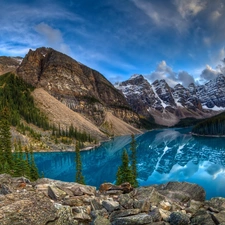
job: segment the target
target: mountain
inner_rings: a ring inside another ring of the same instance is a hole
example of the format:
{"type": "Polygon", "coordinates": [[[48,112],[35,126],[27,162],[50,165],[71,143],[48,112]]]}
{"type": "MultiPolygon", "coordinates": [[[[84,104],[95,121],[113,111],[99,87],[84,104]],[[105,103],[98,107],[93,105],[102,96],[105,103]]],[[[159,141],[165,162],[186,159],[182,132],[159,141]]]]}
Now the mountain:
{"type": "Polygon", "coordinates": [[[8,72],[15,71],[19,65],[22,61],[22,57],[12,57],[0,56],[0,75],[4,74],[8,72]]]}
{"type": "Polygon", "coordinates": [[[165,80],[156,80],[151,84],[141,75],[134,75],[129,80],[116,84],[115,87],[123,93],[131,107],[134,111],[146,118],[153,116],[156,123],[163,125],[170,126],[174,125],[180,121],[180,119],[192,117],[193,118],[206,118],[218,114],[218,110],[225,110],[225,79],[224,75],[220,75],[214,80],[210,81],[204,85],[197,86],[192,83],[186,88],[180,84],[178,84],[173,88],[169,86],[165,80]]]}
{"type": "MultiPolygon", "coordinates": [[[[17,75],[28,83],[37,88],[42,88],[55,98],[63,103],[72,110],[81,114],[97,126],[100,127],[106,122],[106,116],[108,112],[112,113],[116,117],[136,127],[140,125],[139,117],[130,107],[122,93],[115,88],[102,74],[76,61],[68,56],[50,48],[39,48],[34,51],[30,50],[20,65],[17,70],[17,75]]],[[[104,132],[108,132],[105,126],[104,128],[104,132]]],[[[110,130],[108,131],[111,133],[114,131],[110,130]]]]}

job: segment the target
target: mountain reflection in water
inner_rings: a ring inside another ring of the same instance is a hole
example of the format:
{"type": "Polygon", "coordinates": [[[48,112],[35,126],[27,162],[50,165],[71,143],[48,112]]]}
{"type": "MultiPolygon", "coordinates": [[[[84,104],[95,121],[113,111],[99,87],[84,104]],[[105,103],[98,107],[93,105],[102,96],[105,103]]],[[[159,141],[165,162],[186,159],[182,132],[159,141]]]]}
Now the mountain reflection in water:
{"type": "MultiPolygon", "coordinates": [[[[218,196],[225,197],[225,190],[224,186],[225,180],[225,138],[194,137],[189,133],[190,129],[168,129],[151,131],[141,135],[136,136],[137,147],[138,180],[140,185],[147,185],[163,183],[170,181],[184,181],[196,183],[202,186],[206,191],[207,195],[207,199],[218,196]]],[[[118,166],[121,164],[121,156],[124,148],[129,149],[129,144],[131,140],[130,136],[123,136],[102,144],[102,145],[94,150],[81,152],[83,171],[85,178],[86,184],[97,186],[104,182],[114,182],[118,166]]],[[[35,153],[35,160],[40,171],[44,172],[45,177],[67,181],[74,181],[75,177],[75,152],[52,152],[50,153],[35,153]]]]}

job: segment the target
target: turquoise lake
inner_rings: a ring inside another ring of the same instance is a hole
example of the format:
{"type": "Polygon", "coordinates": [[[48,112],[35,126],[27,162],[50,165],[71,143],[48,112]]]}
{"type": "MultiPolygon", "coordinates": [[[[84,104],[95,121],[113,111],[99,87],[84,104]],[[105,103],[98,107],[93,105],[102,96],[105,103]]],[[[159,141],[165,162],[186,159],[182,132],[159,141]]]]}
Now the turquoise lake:
{"type": "MultiPolygon", "coordinates": [[[[225,138],[193,137],[190,133],[190,129],[166,129],[150,131],[136,137],[137,146],[138,181],[140,186],[164,183],[170,181],[185,181],[200,184],[206,191],[207,199],[218,196],[225,197],[225,138]]],[[[83,172],[85,178],[86,184],[97,186],[104,182],[114,182],[118,166],[120,166],[122,152],[125,147],[129,151],[131,138],[130,136],[122,136],[108,142],[103,143],[101,146],[93,150],[81,152],[83,172]]],[[[36,163],[40,172],[43,172],[45,177],[65,181],[74,181],[75,177],[75,152],[53,152],[49,153],[34,153],[36,163]]]]}

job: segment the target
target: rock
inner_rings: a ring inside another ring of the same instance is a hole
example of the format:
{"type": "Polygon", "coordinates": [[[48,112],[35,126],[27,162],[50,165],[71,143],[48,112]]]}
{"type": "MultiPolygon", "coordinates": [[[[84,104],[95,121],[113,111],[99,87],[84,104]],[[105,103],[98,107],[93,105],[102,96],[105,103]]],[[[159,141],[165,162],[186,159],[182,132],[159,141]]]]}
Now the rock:
{"type": "Polygon", "coordinates": [[[215,223],[216,224],[220,224],[225,223],[225,211],[220,211],[222,212],[212,214],[212,218],[215,223]]]}
{"type": "Polygon", "coordinates": [[[116,218],[112,223],[112,225],[139,225],[150,224],[154,221],[152,221],[152,217],[144,213],[142,213],[135,215],[131,216],[123,217],[116,218]]]}
{"type": "Polygon", "coordinates": [[[213,198],[209,201],[206,203],[210,206],[209,207],[215,208],[213,209],[220,211],[225,210],[225,198],[217,197],[215,198],[213,198]]]}
{"type": "Polygon", "coordinates": [[[191,224],[194,225],[215,225],[214,221],[212,219],[211,215],[204,210],[200,210],[198,211],[192,216],[190,220],[191,220],[191,224]]]}
{"type": "Polygon", "coordinates": [[[1,202],[1,215],[5,215],[0,217],[0,224],[10,225],[15,224],[15,222],[18,224],[28,224],[41,225],[46,224],[50,221],[54,221],[57,217],[57,210],[47,196],[46,196],[42,193],[38,193],[32,192],[23,192],[15,193],[13,199],[9,201],[10,200],[6,200],[3,202],[1,202]]]}
{"type": "Polygon", "coordinates": [[[66,195],[68,194],[65,192],[53,185],[49,185],[51,186],[48,186],[48,196],[52,199],[58,201],[63,200],[66,195]]]}
{"type": "Polygon", "coordinates": [[[119,203],[115,201],[112,201],[106,200],[102,202],[102,204],[108,212],[111,212],[117,209],[119,209],[119,203]]]}
{"type": "Polygon", "coordinates": [[[90,224],[93,225],[111,225],[110,221],[107,219],[101,216],[97,216],[97,218],[90,224]]]}
{"type": "Polygon", "coordinates": [[[0,184],[0,193],[1,195],[5,195],[13,192],[4,184],[0,184]]]}
{"type": "Polygon", "coordinates": [[[165,210],[170,211],[170,210],[172,207],[170,203],[165,201],[161,201],[159,204],[159,207],[165,210]]]}
{"type": "MultiPolygon", "coordinates": [[[[167,196],[169,198],[175,197],[176,196],[170,194],[174,192],[177,193],[184,194],[184,200],[187,195],[189,199],[192,199],[196,201],[205,201],[205,196],[206,194],[204,189],[198,185],[185,182],[169,182],[166,184],[160,185],[157,187],[156,188],[160,194],[167,196]]],[[[182,201],[184,201],[183,198],[182,201]]]]}
{"type": "Polygon", "coordinates": [[[99,199],[97,198],[95,198],[91,200],[90,203],[93,211],[98,210],[104,209],[103,208],[102,204],[101,204],[99,199]]]}
{"type": "Polygon", "coordinates": [[[158,222],[162,220],[162,217],[160,213],[158,208],[153,209],[151,212],[149,212],[150,217],[151,216],[153,220],[153,222],[158,222]]]}
{"type": "Polygon", "coordinates": [[[111,183],[105,183],[101,184],[99,189],[100,193],[107,193],[107,194],[111,191],[120,191],[118,192],[122,191],[122,193],[128,193],[132,191],[133,189],[133,187],[129,184],[131,183],[126,182],[118,186],[111,183]]]}
{"type": "Polygon", "coordinates": [[[63,205],[68,205],[72,207],[73,206],[80,206],[84,205],[86,200],[87,196],[83,195],[81,196],[74,196],[64,200],[63,203],[63,205]]]}
{"type": "Polygon", "coordinates": [[[121,217],[125,217],[139,214],[141,211],[140,209],[128,209],[124,210],[121,210],[112,212],[112,214],[110,216],[110,220],[111,222],[115,220],[117,218],[121,217]]]}
{"type": "Polygon", "coordinates": [[[160,209],[159,207],[159,211],[162,218],[165,222],[168,222],[169,221],[171,212],[166,210],[160,209]]]}
{"type": "Polygon", "coordinates": [[[92,220],[90,216],[90,208],[85,206],[79,206],[77,207],[73,207],[72,210],[73,214],[73,218],[77,220],[82,222],[86,222],[90,223],[92,220]]]}
{"type": "Polygon", "coordinates": [[[186,215],[180,212],[172,212],[170,216],[169,221],[171,225],[188,225],[190,222],[189,217],[186,215]]]}
{"type": "Polygon", "coordinates": [[[123,194],[119,196],[118,201],[121,206],[126,209],[130,209],[133,208],[133,200],[130,195],[131,194],[123,194]]]}
{"type": "Polygon", "coordinates": [[[101,217],[108,218],[109,216],[109,215],[106,209],[104,208],[100,210],[95,210],[93,212],[92,210],[90,214],[93,219],[96,219],[99,215],[101,217]]]}

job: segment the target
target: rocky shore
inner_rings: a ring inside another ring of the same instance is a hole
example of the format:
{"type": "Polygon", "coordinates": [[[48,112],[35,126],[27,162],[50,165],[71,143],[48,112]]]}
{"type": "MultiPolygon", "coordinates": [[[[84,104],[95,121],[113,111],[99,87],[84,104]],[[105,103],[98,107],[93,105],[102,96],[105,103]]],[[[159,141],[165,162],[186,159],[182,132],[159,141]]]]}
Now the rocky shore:
{"type": "Polygon", "coordinates": [[[98,191],[95,187],[69,182],[64,182],[43,178],[33,182],[23,177],[17,178],[13,178],[9,175],[5,174],[0,174],[0,224],[5,225],[71,225],[137,225],[141,224],[150,225],[184,225],[188,224],[195,225],[225,225],[225,198],[213,198],[208,201],[205,200],[205,192],[203,188],[195,184],[183,182],[170,182],[166,184],[141,187],[133,189],[128,182],[118,187],[109,183],[102,184],[98,191]]]}

